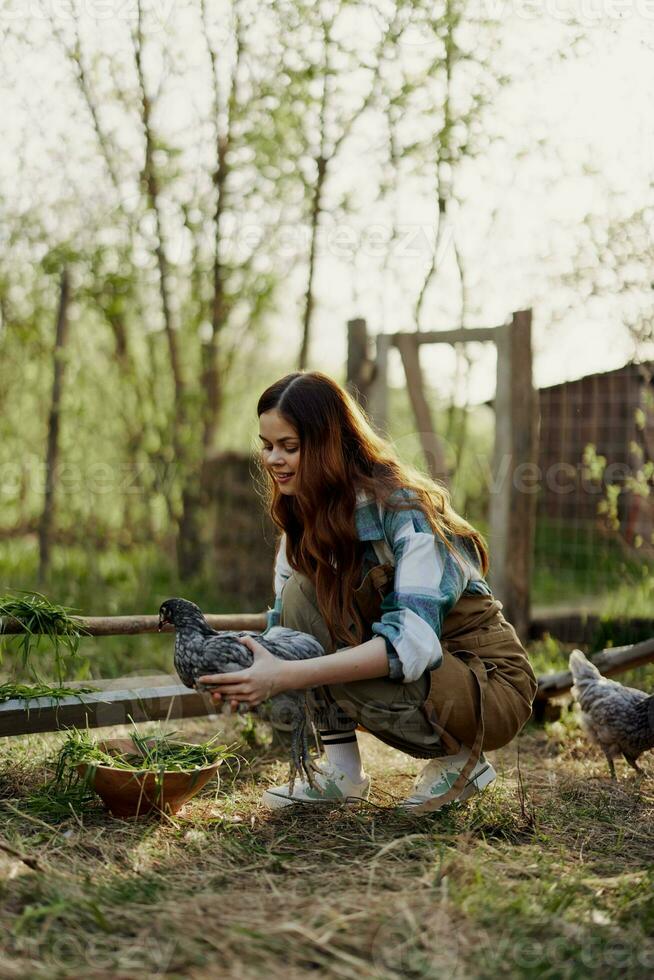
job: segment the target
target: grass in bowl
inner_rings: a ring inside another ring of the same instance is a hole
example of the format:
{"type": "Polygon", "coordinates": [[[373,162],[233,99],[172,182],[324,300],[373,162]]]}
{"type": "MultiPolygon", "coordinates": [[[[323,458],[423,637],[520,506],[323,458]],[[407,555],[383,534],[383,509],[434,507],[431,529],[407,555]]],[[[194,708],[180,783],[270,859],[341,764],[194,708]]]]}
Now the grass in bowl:
{"type": "Polygon", "coordinates": [[[213,778],[217,778],[220,764],[238,757],[225,745],[218,743],[217,737],[198,743],[178,741],[175,732],[144,736],[135,730],[130,737],[106,741],[94,740],[87,730],[70,729],[57,755],[46,764],[53,776],[21,800],[21,809],[47,822],[58,823],[74,816],[78,822],[83,815],[97,813],[101,800],[114,816],[143,816],[149,812],[174,813],[213,778]]]}
{"type": "Polygon", "coordinates": [[[188,743],[175,738],[176,732],[146,736],[134,731],[130,738],[96,742],[87,732],[73,729],[68,735],[59,753],[54,781],[66,793],[79,792],[79,782],[99,795],[114,816],[135,817],[154,812],[175,813],[213,778],[218,778],[218,766],[232,754],[226,746],[217,742],[217,737],[201,743],[188,743]]]}
{"type": "Polygon", "coordinates": [[[141,772],[189,772],[209,766],[231,755],[226,745],[217,743],[216,738],[200,743],[185,742],[175,738],[176,732],[144,735],[135,731],[126,739],[116,741],[131,743],[131,747],[124,750],[109,750],[107,742],[94,740],[87,731],[71,729],[60,751],[57,770],[63,774],[79,764],[87,764],[91,766],[105,766],[126,771],[141,772]]]}

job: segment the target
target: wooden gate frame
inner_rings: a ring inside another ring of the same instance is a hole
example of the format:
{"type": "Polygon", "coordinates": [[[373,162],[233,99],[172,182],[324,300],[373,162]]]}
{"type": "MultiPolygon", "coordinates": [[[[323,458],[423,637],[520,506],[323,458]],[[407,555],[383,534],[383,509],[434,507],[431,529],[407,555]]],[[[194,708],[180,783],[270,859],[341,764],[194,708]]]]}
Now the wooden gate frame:
{"type": "Polygon", "coordinates": [[[513,313],[510,321],[497,327],[378,334],[373,345],[365,320],[359,318],[348,321],[348,350],[347,383],[349,390],[359,399],[379,433],[388,436],[388,353],[392,346],[400,351],[407,380],[407,387],[423,451],[432,477],[446,480],[446,468],[439,442],[434,438],[424,381],[419,361],[419,347],[424,344],[444,343],[450,345],[472,342],[493,342],[497,350],[497,382],[494,402],[496,425],[490,491],[489,540],[491,559],[490,583],[496,596],[503,602],[507,616],[523,640],[527,638],[530,620],[530,584],[532,568],[537,496],[539,487],[538,458],[538,393],[533,385],[531,328],[533,311],[529,309],[513,313]]]}

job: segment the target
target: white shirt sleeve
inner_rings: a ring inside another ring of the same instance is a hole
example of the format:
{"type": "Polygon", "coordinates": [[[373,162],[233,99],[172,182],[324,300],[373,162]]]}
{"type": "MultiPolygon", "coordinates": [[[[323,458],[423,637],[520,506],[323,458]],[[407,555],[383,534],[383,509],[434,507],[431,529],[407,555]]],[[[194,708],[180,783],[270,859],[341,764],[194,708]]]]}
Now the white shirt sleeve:
{"type": "Polygon", "coordinates": [[[267,622],[266,631],[272,627],[279,625],[281,613],[281,595],[284,584],[292,574],[293,570],[289,564],[286,555],[286,534],[283,533],[280,540],[275,560],[274,567],[273,581],[275,597],[273,608],[267,610],[267,622]]]}
{"type": "Polygon", "coordinates": [[[385,538],[393,553],[394,573],[394,588],[383,600],[380,621],[372,625],[373,634],[383,636],[387,645],[391,679],[407,683],[416,680],[424,673],[440,666],[443,656],[440,638],[444,618],[460,597],[468,583],[472,567],[464,553],[457,559],[431,528],[421,509],[383,511],[383,526],[385,538]]]}

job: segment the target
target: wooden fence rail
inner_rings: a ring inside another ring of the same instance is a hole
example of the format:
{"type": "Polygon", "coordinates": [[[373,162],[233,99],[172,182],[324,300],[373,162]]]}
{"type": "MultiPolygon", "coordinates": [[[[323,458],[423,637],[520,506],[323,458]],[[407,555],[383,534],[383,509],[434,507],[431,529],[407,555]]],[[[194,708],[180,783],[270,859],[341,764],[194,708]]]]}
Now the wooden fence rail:
{"type": "MultiPolygon", "coordinates": [[[[103,689],[96,692],[58,699],[46,697],[27,699],[13,699],[0,703],[0,737],[54,731],[70,727],[102,727],[151,720],[169,720],[215,714],[215,707],[209,695],[186,688],[172,675],[160,675],[154,678],[122,678],[94,682],[103,689]]],[[[654,661],[654,638],[634,645],[604,650],[594,656],[593,661],[604,675],[614,675],[654,661]]],[[[89,636],[132,635],[158,631],[158,616],[128,616],[124,617],[76,617],[89,636]]],[[[566,693],[573,684],[569,670],[540,676],[534,709],[535,717],[543,717],[542,707],[552,699],[566,693]]],[[[266,613],[246,614],[208,614],[206,619],[215,629],[264,631],[266,623],[266,613]]],[[[0,633],[17,634],[25,631],[19,622],[0,619],[0,633]]],[[[167,626],[164,631],[172,632],[174,628],[167,626]]]]}
{"type": "MultiPolygon", "coordinates": [[[[92,636],[133,635],[145,633],[156,633],[158,629],[158,615],[140,615],[136,616],[73,617],[83,634],[92,636]]],[[[244,613],[242,614],[208,614],[204,616],[212,628],[220,630],[244,630],[263,631],[266,626],[266,613],[244,613]]],[[[0,634],[20,634],[25,632],[24,625],[10,618],[0,619],[0,634]]],[[[174,628],[167,624],[161,632],[174,632],[174,628]]]]}
{"type": "MultiPolygon", "coordinates": [[[[612,676],[638,667],[654,661],[654,639],[650,639],[637,644],[614,648],[606,649],[592,656],[592,661],[604,676],[612,676]]],[[[538,683],[537,699],[542,701],[557,697],[569,691],[573,683],[571,674],[568,670],[555,673],[539,676],[538,683]]]]}
{"type": "Polygon", "coordinates": [[[0,704],[0,737],[54,731],[67,728],[97,728],[138,722],[186,718],[215,714],[215,707],[209,695],[182,686],[176,677],[171,676],[161,682],[149,683],[140,678],[140,686],[135,685],[135,679],[119,678],[112,683],[117,687],[77,696],[55,699],[47,697],[8,700],[0,704]]]}

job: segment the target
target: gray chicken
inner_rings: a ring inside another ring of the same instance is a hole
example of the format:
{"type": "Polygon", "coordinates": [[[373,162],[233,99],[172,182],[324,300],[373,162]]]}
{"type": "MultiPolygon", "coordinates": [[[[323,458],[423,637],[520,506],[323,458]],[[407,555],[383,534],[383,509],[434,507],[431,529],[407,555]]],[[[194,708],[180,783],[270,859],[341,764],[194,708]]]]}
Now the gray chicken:
{"type": "Polygon", "coordinates": [[[605,754],[612,778],[616,779],[614,759],[622,754],[627,762],[639,773],[644,772],[637,764],[638,756],[654,747],[654,696],[603,677],[595,665],[590,662],[581,651],[575,650],[570,654],[569,665],[574,681],[572,693],[580,705],[582,726],[591,740],[598,744],[605,754]]]}
{"type": "MultiPolygon", "coordinates": [[[[189,688],[203,689],[196,679],[204,674],[233,672],[251,667],[254,655],[248,648],[237,641],[238,637],[251,636],[272,654],[283,660],[301,660],[325,655],[321,644],[311,635],[280,626],[270,628],[264,635],[251,631],[217,631],[210,627],[197,604],[181,598],[171,598],[162,603],[159,612],[159,631],[166,624],[172,624],[176,629],[174,656],[174,666],[182,682],[189,688]]],[[[304,774],[313,788],[315,767],[310,758],[308,742],[306,705],[304,691],[290,691],[275,696],[272,700],[284,721],[290,723],[292,732],[291,739],[290,784],[292,792],[296,776],[304,774]]]]}

